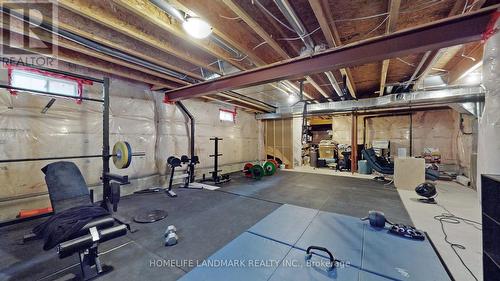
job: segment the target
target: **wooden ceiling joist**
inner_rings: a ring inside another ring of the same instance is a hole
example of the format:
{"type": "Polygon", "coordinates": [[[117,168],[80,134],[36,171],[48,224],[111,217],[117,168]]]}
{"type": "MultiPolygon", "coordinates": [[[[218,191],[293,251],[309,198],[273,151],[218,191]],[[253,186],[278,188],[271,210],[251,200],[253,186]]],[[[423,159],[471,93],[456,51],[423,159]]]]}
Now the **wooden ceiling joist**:
{"type": "Polygon", "coordinates": [[[218,46],[212,41],[209,39],[195,39],[187,34],[182,28],[179,22],[175,20],[171,20],[167,14],[149,1],[150,0],[113,0],[114,2],[145,20],[148,21],[162,29],[178,37],[179,39],[187,41],[204,51],[241,69],[248,69],[248,66],[241,62],[234,60],[229,53],[218,46]]]}
{"type": "Polygon", "coordinates": [[[220,73],[219,68],[209,65],[211,62],[204,59],[196,54],[188,52],[178,47],[173,43],[166,40],[160,39],[148,34],[147,30],[144,30],[140,27],[131,24],[122,19],[116,17],[114,14],[99,7],[93,7],[88,1],[82,0],[50,0],[56,4],[63,7],[73,12],[81,15],[105,26],[160,50],[178,57],[192,64],[209,70],[216,73],[220,73]]]}
{"type": "MultiPolygon", "coordinates": [[[[399,15],[401,0],[389,0],[388,6],[388,10],[389,16],[386,22],[386,27],[385,34],[389,34],[396,31],[397,22],[399,15]]],[[[387,76],[390,61],[391,60],[387,59],[382,62],[382,66],[380,82],[379,95],[383,96],[385,92],[385,88],[387,76]]]]}
{"type": "MultiPolygon", "coordinates": [[[[222,0],[223,3],[235,14],[239,17],[247,24],[249,28],[257,34],[283,59],[290,59],[291,57],[277,42],[276,40],[271,37],[271,35],[266,32],[263,27],[259,24],[233,0],[222,0]]],[[[324,98],[329,98],[329,96],[318,84],[312,77],[306,75],[306,79],[324,98]]],[[[310,94],[306,94],[307,97],[312,98],[310,94]]],[[[262,64],[257,64],[258,66],[262,66],[262,64]]]]}
{"type": "Polygon", "coordinates": [[[253,112],[262,113],[265,111],[247,106],[239,104],[239,103],[222,100],[212,96],[204,96],[201,98],[211,101],[213,101],[225,104],[232,106],[238,107],[249,110],[253,112]]]}
{"type": "Polygon", "coordinates": [[[483,57],[484,49],[484,44],[478,44],[474,49],[465,56],[461,58],[461,59],[457,64],[453,66],[452,70],[448,74],[448,85],[455,85],[463,76],[469,72],[469,70],[481,63],[483,57]]]}
{"type": "MultiPolygon", "coordinates": [[[[440,60],[443,54],[447,51],[451,50],[451,48],[446,48],[437,51],[433,51],[426,59],[425,55],[420,63],[424,63],[427,61],[426,67],[421,70],[417,80],[413,85],[413,90],[417,89],[421,85],[422,85],[424,80],[428,74],[432,72],[432,69],[436,63],[440,60]]],[[[448,17],[455,16],[461,14],[468,3],[468,0],[457,0],[454,4],[449,13],[448,12],[448,17]]],[[[486,0],[476,0],[470,9],[470,13],[471,12],[475,11],[481,8],[484,4],[486,0]]],[[[455,55],[459,49],[453,49],[455,55]]],[[[453,55],[447,57],[448,62],[453,55]]],[[[447,64],[444,61],[443,64],[447,64]]]]}
{"type": "Polygon", "coordinates": [[[361,41],[350,45],[315,54],[310,57],[302,57],[247,71],[237,73],[194,85],[179,88],[166,93],[167,97],[171,100],[180,100],[203,95],[277,81],[289,79],[294,79],[336,68],[344,68],[376,61],[423,52],[435,49],[473,42],[480,40],[491,20],[491,16],[497,12],[498,6],[493,6],[474,13],[470,13],[462,16],[438,21],[433,23],[399,31],[394,33],[361,41]]]}
{"type": "MultiPolygon", "coordinates": [[[[173,82],[174,83],[169,83],[168,89],[176,88],[184,85],[190,85],[190,83],[171,76],[167,75],[142,67],[138,65],[121,60],[108,55],[103,54],[85,47],[77,43],[73,42],[59,36],[54,42],[52,35],[51,37],[46,31],[38,31],[36,34],[36,39],[51,43],[55,42],[60,47],[96,58],[105,61],[139,71],[143,73],[147,74],[173,82]]],[[[17,20],[11,19],[9,23],[9,30],[22,36],[24,28],[24,22],[17,20]]],[[[30,34],[30,36],[35,36],[34,34],[30,34]]]]}
{"type": "MultiPolygon", "coordinates": [[[[342,45],[341,39],[330,12],[329,9],[323,6],[322,0],[309,0],[309,3],[319,24],[324,36],[327,41],[330,48],[334,48],[342,45]]],[[[352,76],[351,71],[347,68],[339,68],[340,74],[346,77],[347,87],[352,95],[356,98],[356,90],[352,76]]]]}
{"type": "Polygon", "coordinates": [[[146,55],[137,50],[134,50],[129,48],[125,48],[121,45],[115,43],[111,41],[95,35],[78,28],[59,22],[57,28],[65,30],[82,37],[103,45],[120,51],[136,57],[146,61],[174,71],[191,77],[200,80],[205,80],[201,75],[174,65],[167,63],[146,55]]]}

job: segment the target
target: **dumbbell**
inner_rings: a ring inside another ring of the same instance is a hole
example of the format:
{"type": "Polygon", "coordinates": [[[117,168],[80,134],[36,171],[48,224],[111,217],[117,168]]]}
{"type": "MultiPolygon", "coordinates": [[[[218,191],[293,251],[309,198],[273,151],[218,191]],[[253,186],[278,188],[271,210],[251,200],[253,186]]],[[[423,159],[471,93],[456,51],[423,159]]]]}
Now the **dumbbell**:
{"type": "Polygon", "coordinates": [[[169,225],[166,230],[165,233],[165,246],[172,246],[178,243],[178,236],[176,233],[177,230],[175,226],[173,225],[169,225]]]}

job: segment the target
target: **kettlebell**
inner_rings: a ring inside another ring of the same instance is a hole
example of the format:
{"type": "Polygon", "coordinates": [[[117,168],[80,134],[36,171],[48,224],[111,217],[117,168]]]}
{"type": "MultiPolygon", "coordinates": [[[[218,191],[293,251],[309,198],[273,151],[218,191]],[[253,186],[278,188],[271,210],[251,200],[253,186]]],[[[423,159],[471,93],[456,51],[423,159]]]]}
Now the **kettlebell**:
{"type": "Polygon", "coordinates": [[[373,227],[378,228],[384,228],[387,221],[383,212],[371,210],[366,218],[361,218],[362,221],[369,220],[370,225],[373,227]]]}

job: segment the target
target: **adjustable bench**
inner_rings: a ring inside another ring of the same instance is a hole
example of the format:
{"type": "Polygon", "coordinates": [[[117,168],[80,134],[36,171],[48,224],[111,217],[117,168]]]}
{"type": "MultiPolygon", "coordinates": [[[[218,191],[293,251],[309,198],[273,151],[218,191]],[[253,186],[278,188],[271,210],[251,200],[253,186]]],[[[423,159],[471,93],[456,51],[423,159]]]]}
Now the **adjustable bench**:
{"type": "MultiPolygon", "coordinates": [[[[79,253],[79,257],[81,272],[80,280],[87,280],[110,271],[112,267],[102,265],[99,259],[98,252],[98,245],[103,242],[125,235],[127,231],[127,226],[122,224],[115,226],[115,220],[110,214],[93,219],[80,229],[80,231],[70,239],[59,244],[57,247],[58,254],[61,259],[71,256],[75,253],[79,253]]],[[[93,206],[93,192],[89,192],[87,185],[78,167],[73,162],[59,161],[46,166],[41,170],[45,173],[45,178],[54,214],[59,214],[64,212],[71,208],[83,206],[93,206]]],[[[116,183],[111,185],[113,195],[118,198],[113,199],[115,206],[119,199],[119,184],[116,183]]],[[[24,241],[27,241],[40,238],[33,233],[24,236],[24,241]]]]}

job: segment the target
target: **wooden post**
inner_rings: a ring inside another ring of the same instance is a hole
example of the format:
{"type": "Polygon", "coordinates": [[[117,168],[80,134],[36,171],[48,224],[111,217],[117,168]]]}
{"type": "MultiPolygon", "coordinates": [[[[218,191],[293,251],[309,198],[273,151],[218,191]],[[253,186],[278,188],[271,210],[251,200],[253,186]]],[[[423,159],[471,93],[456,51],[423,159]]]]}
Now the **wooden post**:
{"type": "Polygon", "coordinates": [[[357,145],[358,141],[357,140],[358,136],[357,131],[357,113],[353,111],[352,115],[351,134],[351,149],[352,147],[351,156],[351,172],[353,173],[357,172],[357,145]]]}

